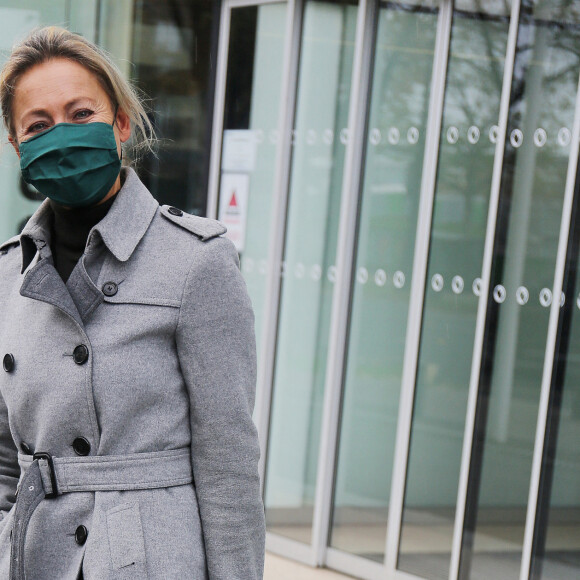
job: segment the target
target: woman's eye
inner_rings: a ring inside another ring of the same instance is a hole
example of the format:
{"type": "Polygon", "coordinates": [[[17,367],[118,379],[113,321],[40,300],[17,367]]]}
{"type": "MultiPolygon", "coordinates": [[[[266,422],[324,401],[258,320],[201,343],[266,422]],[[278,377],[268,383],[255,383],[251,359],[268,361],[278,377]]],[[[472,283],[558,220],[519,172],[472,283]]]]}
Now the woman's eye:
{"type": "Polygon", "coordinates": [[[89,118],[93,113],[92,111],[88,110],[81,110],[77,112],[76,112],[74,116],[75,121],[76,120],[83,120],[89,118]]]}
{"type": "Polygon", "coordinates": [[[27,129],[27,133],[37,133],[44,130],[48,128],[48,125],[44,122],[38,122],[33,124],[27,129]]]}

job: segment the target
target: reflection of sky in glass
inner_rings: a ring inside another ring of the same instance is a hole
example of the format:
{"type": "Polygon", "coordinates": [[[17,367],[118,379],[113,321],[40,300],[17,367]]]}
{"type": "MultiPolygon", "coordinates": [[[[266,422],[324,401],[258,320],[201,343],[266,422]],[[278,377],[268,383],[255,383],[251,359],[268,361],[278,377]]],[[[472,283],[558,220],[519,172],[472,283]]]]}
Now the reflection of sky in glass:
{"type": "MultiPolygon", "coordinates": [[[[502,564],[498,573],[507,580],[518,578],[522,552],[524,530],[548,322],[564,191],[570,146],[568,135],[572,125],[578,79],[580,68],[572,39],[578,37],[577,30],[534,19],[539,12],[532,12],[533,4],[524,1],[521,13],[512,86],[492,276],[492,289],[504,288],[504,298],[500,301],[495,293],[488,317],[487,341],[484,350],[479,403],[481,414],[476,433],[484,446],[484,452],[473,457],[472,468],[481,470],[479,477],[474,476],[468,497],[468,513],[476,514],[466,524],[475,533],[464,537],[464,565],[473,579],[482,575],[489,565],[491,552],[502,555],[502,564]],[[521,293],[525,288],[530,300],[522,305],[521,293]],[[509,486],[502,485],[506,471],[510,473],[509,486]]],[[[572,14],[552,5],[553,10],[543,12],[540,3],[538,7],[543,16],[565,21],[572,14]]]]}
{"type": "Polygon", "coordinates": [[[462,3],[463,11],[454,13],[441,134],[420,350],[418,365],[398,568],[406,572],[443,580],[448,577],[472,356],[486,225],[488,203],[495,150],[506,45],[509,22],[505,17],[479,17],[476,3],[462,3]]]}

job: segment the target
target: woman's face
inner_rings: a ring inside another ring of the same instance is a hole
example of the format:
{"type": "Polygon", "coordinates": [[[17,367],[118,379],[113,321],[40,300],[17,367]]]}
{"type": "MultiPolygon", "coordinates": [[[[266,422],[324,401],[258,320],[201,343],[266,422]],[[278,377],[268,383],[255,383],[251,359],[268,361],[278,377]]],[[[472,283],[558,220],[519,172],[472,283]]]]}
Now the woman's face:
{"type": "MultiPolygon", "coordinates": [[[[96,122],[113,123],[114,111],[108,96],[95,76],[83,66],[69,59],[59,58],[34,66],[21,76],[16,85],[13,102],[13,122],[14,134],[8,138],[19,155],[18,144],[59,123],[85,123],[96,122]]],[[[119,155],[121,144],[130,137],[130,121],[125,112],[119,108],[114,129],[119,155]]]]}

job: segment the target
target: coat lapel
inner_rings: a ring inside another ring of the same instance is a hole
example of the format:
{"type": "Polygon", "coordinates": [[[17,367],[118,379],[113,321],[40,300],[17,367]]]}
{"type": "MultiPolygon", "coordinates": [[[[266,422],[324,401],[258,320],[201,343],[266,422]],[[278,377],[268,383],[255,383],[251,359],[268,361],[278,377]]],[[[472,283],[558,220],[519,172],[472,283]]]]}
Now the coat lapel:
{"type": "Polygon", "coordinates": [[[90,278],[87,272],[82,259],[80,259],[70,276],[66,285],[66,287],[73,301],[82,320],[86,320],[103,301],[104,298],[102,293],[95,285],[90,278]]]}
{"type": "Polygon", "coordinates": [[[40,261],[27,272],[20,290],[22,296],[48,303],[58,308],[63,312],[75,320],[81,327],[83,326],[82,319],[76,306],[70,294],[61,278],[52,263],[51,259],[41,257],[40,261]]]}
{"type": "Polygon", "coordinates": [[[104,300],[103,294],[96,286],[86,269],[94,275],[99,269],[103,255],[99,249],[101,240],[116,261],[124,262],[128,260],[145,234],[159,206],[157,202],[139,180],[135,172],[130,168],[126,170],[124,184],[108,214],[90,233],[85,255],[80,259],[66,284],[62,280],[54,267],[50,250],[50,221],[53,215],[47,200],[43,203],[28,223],[21,236],[21,243],[23,256],[22,271],[26,273],[20,292],[22,296],[42,301],[53,305],[70,316],[81,325],[104,300]],[[38,263],[32,265],[37,253],[39,257],[38,263]]]}

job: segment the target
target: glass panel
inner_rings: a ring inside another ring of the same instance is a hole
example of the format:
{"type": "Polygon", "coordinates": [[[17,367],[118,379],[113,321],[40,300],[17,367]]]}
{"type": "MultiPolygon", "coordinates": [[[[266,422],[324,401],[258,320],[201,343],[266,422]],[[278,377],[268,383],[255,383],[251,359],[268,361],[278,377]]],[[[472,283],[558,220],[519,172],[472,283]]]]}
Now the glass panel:
{"type": "Polygon", "coordinates": [[[383,561],[386,537],[387,515],[391,481],[412,266],[437,22],[437,10],[427,1],[412,7],[382,2],[379,13],[358,244],[340,437],[330,544],[336,548],[379,561],[383,561]]]}
{"type": "Polygon", "coordinates": [[[132,78],[134,73],[132,62],[135,25],[136,8],[138,3],[133,0],[92,0],[88,3],[83,0],[73,0],[71,7],[71,28],[87,36],[86,30],[91,25],[97,27],[92,40],[96,42],[110,54],[116,64],[127,78],[132,78]],[[90,3],[98,4],[98,8],[92,17],[88,10],[90,3]]]}
{"type": "MultiPolygon", "coordinates": [[[[0,243],[19,233],[26,222],[39,205],[39,200],[44,199],[33,188],[29,186],[21,179],[18,159],[12,148],[8,146],[6,132],[2,126],[2,139],[6,144],[2,152],[2,160],[0,164],[0,208],[0,243]]],[[[49,24],[62,24],[68,22],[67,2],[63,0],[56,0],[52,2],[47,2],[15,0],[0,0],[0,67],[3,67],[13,45],[24,37],[36,27],[49,24]]]]}
{"type": "Polygon", "coordinates": [[[478,0],[464,1],[456,6],[453,20],[439,156],[419,359],[418,364],[398,567],[403,570],[423,577],[443,580],[448,578],[467,403],[478,300],[476,281],[481,274],[488,205],[491,184],[509,19],[509,6],[488,4],[484,13],[478,0]]]}
{"type": "Polygon", "coordinates": [[[160,140],[157,155],[147,155],[140,164],[140,177],[160,203],[173,205],[195,214],[205,214],[207,195],[207,172],[210,148],[211,101],[213,97],[213,65],[216,61],[214,34],[214,23],[218,15],[213,2],[192,2],[188,0],[136,0],[135,5],[132,61],[134,65],[132,72],[140,87],[152,100],[152,115],[157,133],[160,140]]]}
{"type": "MultiPolygon", "coordinates": [[[[461,570],[463,578],[487,578],[491,566],[495,576],[507,580],[519,578],[526,513],[550,306],[553,299],[560,301],[561,296],[551,297],[553,280],[580,64],[577,51],[579,15],[579,2],[556,3],[546,0],[538,3],[524,2],[521,9],[500,201],[481,377],[474,451],[470,476],[461,570]]],[[[565,495],[562,502],[570,501],[570,495],[565,495]]]]}
{"type": "Polygon", "coordinates": [[[258,352],[260,353],[261,335],[266,285],[266,274],[270,235],[272,201],[276,190],[275,177],[278,126],[286,26],[286,3],[232,9],[231,16],[228,68],[226,87],[219,217],[228,228],[228,237],[233,240],[241,256],[241,266],[254,307],[258,352]]]}
{"type": "Polygon", "coordinates": [[[275,372],[265,491],[266,515],[268,530],[310,544],[314,500],[332,292],[335,278],[335,260],[338,220],[342,184],[347,122],[357,14],[357,7],[345,2],[308,1],[305,6],[292,162],[275,372]]]}
{"type": "Polygon", "coordinates": [[[568,249],[567,267],[564,283],[566,300],[560,314],[559,327],[546,440],[537,514],[531,580],[566,580],[580,577],[580,459],[578,455],[578,442],[580,435],[580,366],[577,354],[580,350],[580,280],[579,255],[580,227],[577,218],[580,207],[580,175],[577,175],[575,194],[575,211],[572,218],[571,238],[568,249]]]}

